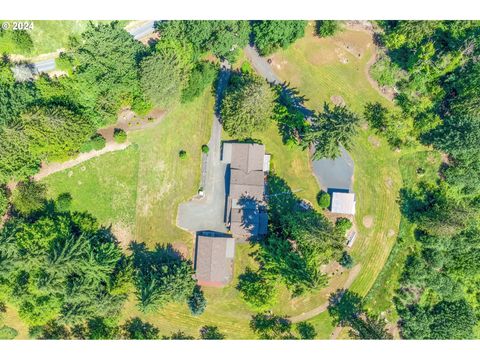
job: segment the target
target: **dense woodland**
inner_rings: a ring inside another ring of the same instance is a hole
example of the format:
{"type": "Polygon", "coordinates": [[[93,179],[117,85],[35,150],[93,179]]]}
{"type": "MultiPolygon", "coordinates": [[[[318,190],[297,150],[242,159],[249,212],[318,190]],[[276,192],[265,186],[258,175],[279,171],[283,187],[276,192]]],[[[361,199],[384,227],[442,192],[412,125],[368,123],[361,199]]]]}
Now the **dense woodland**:
{"type": "MultiPolygon", "coordinates": [[[[103,149],[106,140],[96,132],[100,127],[116,123],[118,111],[127,107],[143,116],[153,108],[170,109],[193,100],[213,85],[220,68],[218,60],[234,63],[245,46],[252,42],[263,56],[289,46],[304,35],[306,21],[169,21],[156,24],[161,39],[146,46],[134,40],[118,23],[90,25],[82,35],[72,39],[68,48],[57,60],[57,66],[68,75],[58,77],[40,76],[33,80],[15,81],[8,53],[0,60],[0,216],[7,215],[0,231],[0,305],[14,303],[33,338],[102,339],[191,339],[181,332],[169,335],[136,317],[119,324],[120,313],[129,293],[135,294],[140,311],[153,313],[169,303],[186,303],[194,317],[201,314],[208,304],[193,276],[193,264],[169,247],[146,248],[144,244],[131,243],[129,255],[122,251],[110,230],[99,225],[90,214],[71,211],[69,193],[47,200],[45,187],[31,180],[43,162],[64,161],[84,151],[103,149]],[[6,184],[17,184],[13,193],[6,184]]],[[[254,133],[276,123],[286,146],[313,150],[313,158],[339,157],[339,145],[349,149],[363,117],[396,150],[421,144],[433,147],[444,155],[439,180],[401,189],[398,202],[404,217],[415,226],[416,247],[406,262],[394,300],[400,319],[401,336],[414,339],[460,339],[478,337],[478,318],[480,314],[480,211],[480,74],[479,53],[480,23],[473,21],[378,21],[376,39],[383,52],[371,72],[380,85],[394,89],[396,110],[388,110],[379,103],[366,104],[364,114],[356,114],[344,106],[325,105],[321,113],[306,110],[303,96],[287,84],[271,86],[246,66],[231,75],[220,110],[225,131],[230,137],[253,141],[254,133]]],[[[257,314],[252,317],[251,328],[261,339],[315,338],[315,330],[306,322],[293,326],[287,319],[263,312],[275,306],[280,283],[285,285],[295,297],[325,287],[328,278],[318,268],[336,259],[347,269],[354,262],[344,250],[345,221],[332,224],[317,210],[299,207],[300,201],[284,181],[273,173],[268,180],[269,194],[281,194],[269,198],[270,225],[268,238],[259,241],[255,257],[257,267],[240,275],[238,287],[242,297],[257,314]]],[[[361,299],[349,292],[332,295],[329,311],[336,324],[350,327],[354,338],[389,338],[381,323],[364,311],[361,299]]],[[[342,30],[339,21],[317,21],[316,34],[323,38],[342,30]]],[[[204,326],[198,336],[202,339],[220,339],[225,336],[214,326],[204,326]]],[[[21,32],[9,39],[27,52],[32,45],[27,33],[21,32]]],[[[126,132],[118,133],[115,140],[126,141],[126,132]]],[[[320,193],[319,204],[322,208],[326,197],[320,193]]],[[[13,36],[1,31],[0,37],[13,36]]]]}

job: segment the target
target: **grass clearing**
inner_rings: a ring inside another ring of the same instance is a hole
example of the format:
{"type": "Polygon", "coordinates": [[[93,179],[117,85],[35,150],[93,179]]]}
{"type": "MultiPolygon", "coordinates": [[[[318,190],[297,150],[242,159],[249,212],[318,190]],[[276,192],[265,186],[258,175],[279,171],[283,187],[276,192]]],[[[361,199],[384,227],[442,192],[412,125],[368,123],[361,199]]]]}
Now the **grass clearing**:
{"type": "MultiPolygon", "coordinates": [[[[394,323],[398,320],[398,315],[392,300],[407,256],[416,250],[416,243],[413,234],[414,226],[403,217],[401,219],[398,238],[381,272],[365,299],[367,309],[372,313],[385,316],[389,322],[394,323]]],[[[420,148],[416,148],[400,157],[399,164],[404,187],[413,187],[421,181],[425,181],[434,182],[438,177],[438,171],[441,161],[439,153],[435,151],[431,151],[420,148]]]]}
{"type": "MultiPolygon", "coordinates": [[[[367,64],[373,54],[374,45],[370,34],[360,31],[346,30],[331,38],[318,38],[313,35],[313,23],[307,29],[307,35],[285,50],[279,52],[272,57],[274,70],[280,78],[287,81],[307,97],[306,106],[321,112],[324,102],[331,102],[331,97],[340,96],[353,111],[362,114],[364,106],[367,102],[377,101],[389,107],[394,106],[384,98],[369,84],[366,71],[367,64]]],[[[400,219],[400,215],[396,201],[401,184],[401,176],[398,164],[399,154],[393,152],[384,139],[379,138],[373,145],[369,140],[374,132],[368,130],[361,130],[350,153],[355,163],[354,178],[354,190],[357,196],[357,212],[355,218],[358,230],[358,237],[352,251],[355,261],[362,264],[362,270],[350,288],[362,295],[366,295],[384,264],[395,241],[400,219]],[[368,216],[373,219],[372,227],[366,228],[363,224],[363,218],[368,216]]]]}
{"type": "Polygon", "coordinates": [[[63,192],[70,192],[73,198],[72,209],[80,211],[89,211],[103,224],[107,226],[112,225],[114,232],[123,245],[133,240],[144,242],[149,246],[159,243],[181,241],[191,250],[193,246],[193,238],[191,234],[176,227],[176,217],[178,204],[192,196],[197,192],[200,179],[200,161],[201,145],[208,141],[213,117],[213,96],[207,91],[192,103],[173,109],[157,127],[129,133],[129,140],[134,144],[125,150],[110,153],[83,163],[70,169],[50,175],[43,180],[48,185],[50,197],[54,198],[63,192]],[[181,149],[187,151],[187,159],[179,159],[178,154],[181,149]]]}

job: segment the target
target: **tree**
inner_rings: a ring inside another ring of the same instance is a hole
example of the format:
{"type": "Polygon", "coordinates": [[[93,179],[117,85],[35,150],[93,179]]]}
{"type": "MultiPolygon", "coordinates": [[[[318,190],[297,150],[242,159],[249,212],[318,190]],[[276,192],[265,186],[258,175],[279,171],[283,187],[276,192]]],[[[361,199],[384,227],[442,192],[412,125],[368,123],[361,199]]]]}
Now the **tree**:
{"type": "Polygon", "coordinates": [[[96,151],[103,149],[106,145],[106,139],[100,134],[97,133],[89,139],[86,143],[84,143],[80,149],[80,152],[88,152],[94,150],[98,150],[96,151]]]}
{"type": "Polygon", "coordinates": [[[196,339],[192,336],[187,335],[183,332],[182,331],[179,331],[172,333],[170,337],[166,336],[163,337],[164,340],[192,340],[196,339]]]}
{"type": "Polygon", "coordinates": [[[184,150],[180,150],[178,156],[179,154],[179,158],[182,159],[186,159],[187,157],[187,152],[184,150]]]}
{"type": "Polygon", "coordinates": [[[261,272],[255,272],[248,268],[247,267],[246,272],[239,276],[239,280],[237,288],[242,294],[242,298],[255,309],[260,311],[268,309],[274,306],[277,301],[277,288],[273,279],[269,279],[262,276],[261,272]]]}
{"type": "Polygon", "coordinates": [[[335,20],[317,20],[316,23],[316,28],[315,26],[316,34],[320,37],[329,37],[335,35],[341,29],[340,22],[335,20]]]}
{"type": "Polygon", "coordinates": [[[202,153],[207,154],[208,154],[209,150],[209,149],[208,145],[204,144],[204,146],[203,144],[201,148],[202,152],[202,153]]]}
{"type": "Polygon", "coordinates": [[[350,269],[353,267],[354,263],[353,259],[349,253],[345,251],[342,253],[342,256],[339,262],[341,266],[346,267],[344,268],[350,269]]]}
{"type": "Polygon", "coordinates": [[[46,106],[36,107],[30,109],[25,113],[21,117],[22,130],[28,139],[30,149],[33,155],[50,161],[57,160],[64,160],[78,153],[81,147],[94,131],[94,124],[87,118],[63,106],[50,105],[46,106]]]}
{"type": "Polygon", "coordinates": [[[329,207],[331,202],[330,195],[326,192],[322,190],[317,194],[317,202],[320,207],[324,209],[325,209],[329,207]]]}
{"type": "Polygon", "coordinates": [[[223,340],[226,336],[220,332],[217,326],[208,326],[206,325],[200,329],[200,335],[201,339],[206,340],[223,340]]]}
{"type": "Polygon", "coordinates": [[[38,155],[34,155],[31,150],[28,137],[24,133],[13,128],[0,127],[0,142],[3,146],[0,146],[0,184],[4,184],[14,180],[23,180],[36,173],[40,166],[41,161],[38,155]]]}
{"type": "Polygon", "coordinates": [[[159,338],[159,330],[149,322],[143,322],[140,318],[136,317],[128,320],[121,326],[122,332],[122,337],[126,339],[139,340],[154,340],[159,338]]]}
{"type": "Polygon", "coordinates": [[[234,62],[240,51],[248,44],[250,31],[250,25],[248,21],[216,20],[204,20],[200,21],[196,20],[183,20],[179,21],[172,21],[162,22],[157,25],[158,31],[162,34],[162,38],[166,41],[173,39],[185,43],[191,44],[197,56],[210,52],[221,59],[226,59],[231,62],[234,62]]]}
{"type": "Polygon", "coordinates": [[[183,89],[182,88],[181,100],[183,103],[187,103],[193,100],[199,96],[204,92],[207,87],[211,86],[217,75],[218,69],[212,64],[208,62],[202,61],[195,66],[190,74],[188,81],[183,89]]]}
{"type": "Polygon", "coordinates": [[[348,150],[351,146],[352,138],[357,134],[359,121],[359,117],[344,106],[335,105],[332,109],[325,103],[323,112],[317,116],[314,116],[311,120],[311,125],[304,136],[304,147],[313,146],[314,150],[313,159],[329,158],[335,158],[340,156],[340,145],[348,150]]]}
{"type": "Polygon", "coordinates": [[[262,339],[272,340],[273,339],[280,339],[284,340],[289,339],[294,339],[294,338],[291,332],[291,322],[287,319],[283,317],[277,316],[272,314],[262,313],[252,316],[250,324],[251,329],[262,339]]]}
{"type": "Polygon", "coordinates": [[[301,339],[309,340],[314,339],[317,335],[315,328],[312,324],[305,322],[301,322],[297,324],[296,323],[296,327],[301,339]]]}
{"type": "Polygon", "coordinates": [[[73,199],[70,193],[61,193],[57,198],[56,205],[56,209],[61,212],[67,211],[70,209],[71,205],[71,203],[73,199]]]}
{"type": "Polygon", "coordinates": [[[127,134],[124,129],[119,128],[115,128],[114,131],[114,139],[116,143],[125,143],[127,140],[127,134]]]}
{"type": "Polygon", "coordinates": [[[38,183],[32,180],[27,180],[29,181],[19,183],[16,189],[14,190],[12,198],[12,203],[15,209],[21,213],[27,215],[33,212],[40,210],[45,205],[46,199],[46,187],[43,183],[38,183]]]}
{"type": "Polygon", "coordinates": [[[193,290],[192,294],[188,300],[188,304],[192,315],[201,315],[205,310],[207,303],[202,290],[201,289],[198,285],[196,285],[193,290]]]}
{"type": "Polygon", "coordinates": [[[286,48],[300,38],[304,36],[305,28],[307,24],[307,21],[266,20],[264,21],[255,21],[252,27],[252,31],[254,38],[254,42],[261,56],[265,56],[270,54],[281,48],[286,48]]]}
{"type": "Polygon", "coordinates": [[[176,42],[172,42],[158,46],[157,51],[151,55],[143,59],[140,65],[140,81],[141,87],[148,99],[156,106],[167,108],[172,106],[179,102],[181,97],[182,91],[187,83],[192,64],[192,56],[191,49],[176,42]]]}
{"type": "Polygon", "coordinates": [[[140,309],[144,312],[151,312],[156,311],[168,303],[173,302],[181,303],[187,301],[191,296],[196,286],[196,282],[193,277],[194,273],[191,261],[185,259],[170,246],[172,245],[165,246],[157,245],[153,251],[147,251],[144,244],[138,244],[132,243],[131,248],[133,255],[134,278],[136,293],[140,309]]]}
{"type": "Polygon", "coordinates": [[[118,315],[126,298],[126,285],[130,275],[128,262],[113,236],[107,229],[99,227],[95,219],[86,213],[57,212],[52,209],[44,213],[37,213],[34,218],[13,218],[8,221],[0,232],[0,279],[3,291],[8,300],[17,306],[21,319],[31,326],[42,326],[51,321],[57,321],[61,325],[73,325],[82,323],[87,319],[114,317],[118,315]]]}
{"type": "Polygon", "coordinates": [[[9,203],[9,195],[7,191],[7,188],[3,186],[0,186],[0,218],[4,216],[7,211],[9,203]]]}
{"type": "Polygon", "coordinates": [[[77,81],[70,84],[77,99],[82,99],[82,103],[90,109],[96,124],[101,126],[116,121],[116,115],[120,106],[130,103],[135,95],[139,93],[139,87],[137,67],[138,59],[144,50],[141,44],[128,33],[118,21],[105,24],[90,24],[86,30],[81,36],[82,38],[73,49],[73,61],[76,65],[75,72],[77,81]]]}
{"type": "Polygon", "coordinates": [[[335,227],[340,233],[345,234],[346,232],[352,228],[352,222],[348,218],[340,217],[339,219],[338,217],[335,223],[335,227]]]}
{"type": "Polygon", "coordinates": [[[463,299],[458,301],[452,302],[442,301],[434,306],[431,311],[433,318],[430,328],[431,328],[431,334],[433,339],[472,339],[474,336],[473,328],[477,323],[477,319],[471,306],[463,299]]]}
{"type": "Polygon", "coordinates": [[[225,131],[232,137],[249,137],[253,132],[263,130],[267,127],[273,115],[275,95],[269,84],[257,76],[244,74],[240,75],[233,75],[222,102],[221,115],[225,131]]]}

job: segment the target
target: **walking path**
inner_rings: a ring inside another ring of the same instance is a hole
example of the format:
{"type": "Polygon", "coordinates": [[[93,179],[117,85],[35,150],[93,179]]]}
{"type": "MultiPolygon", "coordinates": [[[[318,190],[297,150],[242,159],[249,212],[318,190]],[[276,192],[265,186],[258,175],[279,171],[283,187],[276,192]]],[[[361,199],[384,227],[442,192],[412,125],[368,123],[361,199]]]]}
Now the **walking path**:
{"type": "Polygon", "coordinates": [[[75,158],[62,163],[54,162],[46,164],[42,164],[40,171],[34,176],[34,180],[38,181],[54,173],[68,169],[93,158],[100,156],[109,152],[117,151],[126,149],[131,143],[127,142],[120,144],[113,142],[111,142],[106,144],[104,148],[100,150],[93,150],[87,153],[82,153],[75,158]]]}
{"type": "MultiPolygon", "coordinates": [[[[294,323],[305,321],[318,315],[322,313],[328,309],[329,301],[326,301],[317,307],[301,314],[296,316],[290,317],[289,320],[294,323]]],[[[344,289],[348,289],[352,284],[355,279],[358,275],[361,269],[361,265],[359,263],[351,269],[347,279],[343,285],[344,286],[328,289],[327,288],[326,292],[331,293],[341,288],[344,289]]]]}

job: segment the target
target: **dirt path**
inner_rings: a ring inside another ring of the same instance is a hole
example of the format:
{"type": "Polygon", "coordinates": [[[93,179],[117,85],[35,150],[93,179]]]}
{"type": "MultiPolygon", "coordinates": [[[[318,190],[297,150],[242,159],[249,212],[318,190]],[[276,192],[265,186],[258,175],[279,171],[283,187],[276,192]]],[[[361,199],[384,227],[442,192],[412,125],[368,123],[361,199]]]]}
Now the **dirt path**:
{"type": "Polygon", "coordinates": [[[82,153],[74,159],[64,162],[60,163],[56,162],[47,164],[43,164],[40,170],[34,177],[35,180],[38,181],[52,174],[75,166],[83,162],[110,152],[126,149],[131,143],[127,142],[120,144],[113,142],[111,142],[106,144],[104,148],[100,150],[93,150],[87,153],[82,153]]]}
{"type": "MultiPolygon", "coordinates": [[[[296,316],[290,317],[289,320],[294,323],[305,321],[320,314],[328,309],[329,302],[326,301],[319,306],[313,309],[296,316]]],[[[334,292],[340,288],[347,289],[351,286],[353,282],[358,275],[361,269],[361,265],[358,264],[352,268],[347,279],[342,287],[332,288],[330,292],[334,292]]]]}
{"type": "Polygon", "coordinates": [[[335,327],[330,336],[330,340],[332,340],[337,339],[341,332],[343,328],[340,326],[336,326],[338,327],[335,327]]]}
{"type": "Polygon", "coordinates": [[[116,127],[124,129],[127,133],[151,128],[157,126],[165,116],[166,112],[155,109],[151,112],[153,121],[144,120],[136,120],[133,112],[129,113],[126,116],[123,111],[119,116],[119,120],[116,124],[104,129],[99,129],[98,131],[106,140],[106,144],[104,148],[100,150],[95,150],[85,153],[80,153],[76,158],[63,162],[43,163],[39,172],[33,178],[38,181],[54,173],[68,169],[96,157],[103,155],[107,153],[126,149],[131,144],[129,141],[120,144],[115,142],[113,134],[116,127]],[[130,121],[134,121],[134,123],[130,125],[130,121]]]}

